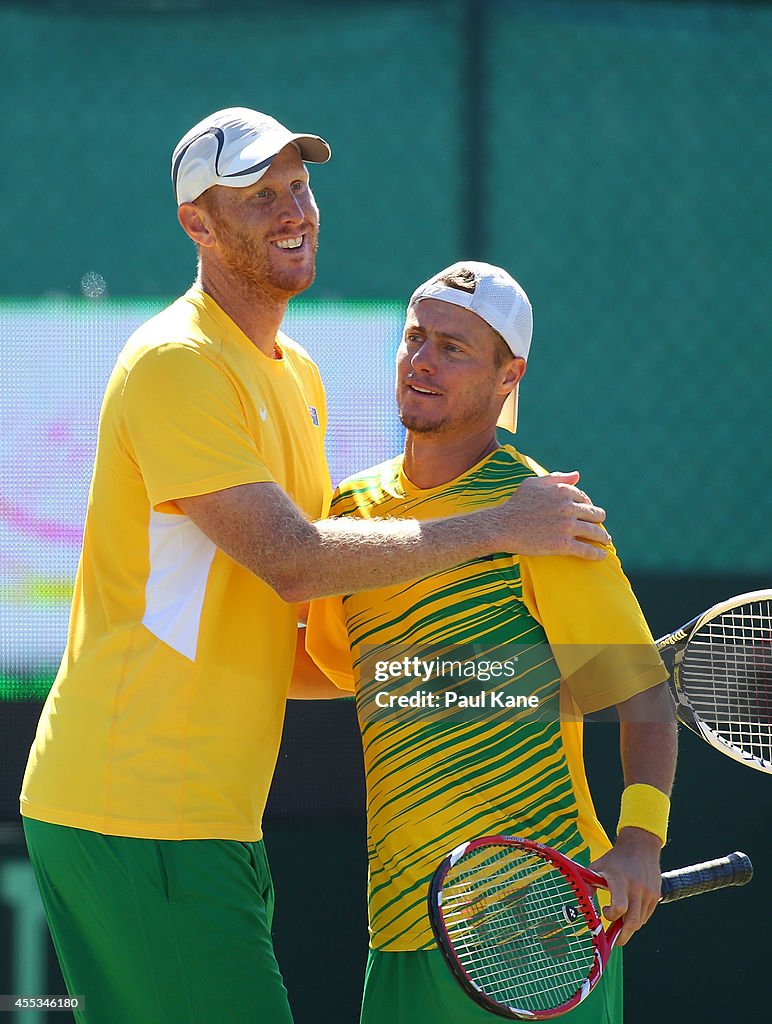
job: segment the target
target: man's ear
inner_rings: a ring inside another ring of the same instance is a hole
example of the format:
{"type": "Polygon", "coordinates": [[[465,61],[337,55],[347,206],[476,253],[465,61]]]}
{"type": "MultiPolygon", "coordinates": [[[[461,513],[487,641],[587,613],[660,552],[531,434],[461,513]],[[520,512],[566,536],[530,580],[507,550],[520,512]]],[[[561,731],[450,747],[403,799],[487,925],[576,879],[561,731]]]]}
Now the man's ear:
{"type": "Polygon", "coordinates": [[[203,208],[192,203],[181,203],[177,212],[179,223],[187,235],[198,245],[209,247],[213,246],[216,240],[211,228],[208,214],[203,208]]]}
{"type": "Polygon", "coordinates": [[[514,390],[516,386],[525,374],[526,368],[526,361],[521,357],[515,357],[505,366],[505,373],[502,382],[502,389],[503,393],[509,393],[514,390]]]}

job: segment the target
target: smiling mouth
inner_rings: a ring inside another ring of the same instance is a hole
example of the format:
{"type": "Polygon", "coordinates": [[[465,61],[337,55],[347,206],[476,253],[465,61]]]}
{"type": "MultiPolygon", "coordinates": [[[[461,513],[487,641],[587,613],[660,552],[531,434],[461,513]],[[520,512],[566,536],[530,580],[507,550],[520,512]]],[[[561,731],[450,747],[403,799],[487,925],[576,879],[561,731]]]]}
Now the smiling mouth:
{"type": "Polygon", "coordinates": [[[278,240],[273,243],[276,247],[285,250],[294,250],[302,247],[304,242],[304,236],[297,236],[299,237],[278,240]]]}
{"type": "Polygon", "coordinates": [[[412,383],[407,383],[406,388],[418,394],[435,397],[440,397],[439,393],[431,389],[412,383]]]}

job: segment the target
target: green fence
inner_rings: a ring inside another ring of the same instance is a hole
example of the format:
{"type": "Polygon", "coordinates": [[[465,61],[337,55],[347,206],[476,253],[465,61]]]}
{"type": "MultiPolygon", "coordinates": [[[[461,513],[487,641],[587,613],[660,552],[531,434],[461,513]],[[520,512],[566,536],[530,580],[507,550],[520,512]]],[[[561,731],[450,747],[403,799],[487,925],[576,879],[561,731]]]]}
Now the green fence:
{"type": "Polygon", "coordinates": [[[418,281],[463,255],[503,263],[525,284],[535,306],[535,340],[523,394],[521,447],[551,468],[581,466],[588,490],[612,511],[610,524],[629,565],[763,573],[772,569],[770,391],[769,239],[772,235],[770,96],[772,92],[772,5],[564,0],[502,0],[293,4],[290,15],[277,5],[180,2],[75,4],[0,5],[4,74],[0,105],[5,144],[0,170],[6,232],[0,287],[7,296],[95,294],[162,297],[179,293],[193,276],[193,251],[176,223],[169,180],[169,154],[177,138],[206,112],[230,104],[251,104],[330,139],[335,158],[312,173],[323,216],[319,271],[311,298],[405,298],[418,281]]]}

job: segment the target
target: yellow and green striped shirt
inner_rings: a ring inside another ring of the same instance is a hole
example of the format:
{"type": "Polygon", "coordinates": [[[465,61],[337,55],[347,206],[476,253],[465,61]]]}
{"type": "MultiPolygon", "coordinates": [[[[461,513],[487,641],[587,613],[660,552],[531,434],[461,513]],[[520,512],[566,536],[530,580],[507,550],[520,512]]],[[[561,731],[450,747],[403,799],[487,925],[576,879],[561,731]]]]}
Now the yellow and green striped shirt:
{"type": "MultiPolygon", "coordinates": [[[[425,949],[434,946],[425,906],[429,881],[436,864],[458,843],[482,834],[509,833],[540,840],[586,862],[610,848],[591,801],[583,764],[581,715],[617,703],[667,677],[648,628],[612,548],[602,563],[569,557],[529,558],[500,553],[469,561],[433,576],[398,585],[312,602],[306,641],[310,655],[339,687],[355,691],[367,775],[370,931],[372,948],[391,950],[425,949]]],[[[505,445],[454,481],[425,491],[414,486],[403,473],[401,456],[341,483],[333,499],[331,515],[430,519],[500,504],[528,477],[545,471],[511,447],[505,445]]]]}

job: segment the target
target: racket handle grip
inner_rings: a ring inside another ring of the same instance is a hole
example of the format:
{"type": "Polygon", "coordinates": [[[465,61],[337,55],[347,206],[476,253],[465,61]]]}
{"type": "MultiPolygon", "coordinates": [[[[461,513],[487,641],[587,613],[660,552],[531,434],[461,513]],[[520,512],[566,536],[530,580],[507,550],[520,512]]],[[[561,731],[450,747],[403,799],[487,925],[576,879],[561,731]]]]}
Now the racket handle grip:
{"type": "Polygon", "coordinates": [[[661,902],[666,903],[694,895],[731,886],[740,886],[748,883],[753,875],[753,867],[749,857],[742,852],[734,852],[718,859],[666,872],[662,876],[662,891],[661,902]]]}

